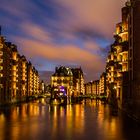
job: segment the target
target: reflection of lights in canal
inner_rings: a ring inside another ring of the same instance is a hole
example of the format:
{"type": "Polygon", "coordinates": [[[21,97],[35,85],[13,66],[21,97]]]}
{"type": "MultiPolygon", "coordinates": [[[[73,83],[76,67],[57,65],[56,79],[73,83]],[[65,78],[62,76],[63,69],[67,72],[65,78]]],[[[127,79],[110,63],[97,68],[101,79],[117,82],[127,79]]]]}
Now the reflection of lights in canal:
{"type": "MultiPolygon", "coordinates": [[[[30,103],[22,104],[18,106],[13,106],[0,109],[0,140],[10,139],[14,140],[18,139],[22,140],[29,139],[41,139],[43,138],[59,140],[66,139],[77,139],[83,140],[92,138],[93,139],[113,140],[134,139],[138,139],[135,137],[139,137],[140,127],[136,126],[132,121],[125,116],[116,116],[112,116],[110,112],[110,107],[107,105],[101,104],[101,102],[97,102],[94,100],[87,100],[82,104],[66,105],[66,106],[43,104],[43,100],[39,102],[34,101],[30,103]]],[[[53,101],[57,102],[57,98],[53,101]]]]}

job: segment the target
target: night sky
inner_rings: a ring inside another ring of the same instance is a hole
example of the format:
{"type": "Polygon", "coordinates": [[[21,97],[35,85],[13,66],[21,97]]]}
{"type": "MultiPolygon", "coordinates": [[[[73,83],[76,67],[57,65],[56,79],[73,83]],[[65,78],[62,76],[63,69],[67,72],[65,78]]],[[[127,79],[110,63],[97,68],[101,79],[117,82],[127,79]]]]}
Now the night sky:
{"type": "Polygon", "coordinates": [[[121,22],[121,8],[124,4],[125,0],[0,0],[0,24],[2,27],[2,33],[6,38],[6,40],[16,44],[20,53],[21,54],[26,56],[27,60],[30,60],[45,80],[49,80],[49,75],[54,71],[56,66],[62,65],[76,67],[82,67],[86,81],[94,80],[99,78],[100,74],[104,71],[107,52],[109,46],[113,41],[113,35],[115,28],[116,23],[121,22]]]}

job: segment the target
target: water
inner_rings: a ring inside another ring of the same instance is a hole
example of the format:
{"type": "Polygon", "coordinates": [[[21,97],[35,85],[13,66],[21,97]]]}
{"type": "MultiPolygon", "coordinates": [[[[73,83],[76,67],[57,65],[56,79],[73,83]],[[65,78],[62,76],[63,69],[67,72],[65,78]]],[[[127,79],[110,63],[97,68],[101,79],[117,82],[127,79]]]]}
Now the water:
{"type": "Polygon", "coordinates": [[[89,100],[85,101],[81,104],[62,106],[50,106],[46,104],[45,99],[40,100],[29,103],[25,103],[20,105],[14,105],[10,107],[0,108],[0,140],[135,140],[139,139],[140,130],[140,126],[120,112],[117,113],[112,111],[108,105],[105,105],[100,102],[93,101],[89,100]]]}

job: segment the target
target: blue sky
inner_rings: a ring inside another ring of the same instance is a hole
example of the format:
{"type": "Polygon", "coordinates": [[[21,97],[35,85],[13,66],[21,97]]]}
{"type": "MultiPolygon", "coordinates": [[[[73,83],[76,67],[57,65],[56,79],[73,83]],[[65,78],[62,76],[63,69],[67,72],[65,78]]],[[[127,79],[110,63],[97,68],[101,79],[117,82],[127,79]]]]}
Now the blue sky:
{"type": "Polygon", "coordinates": [[[6,37],[7,41],[15,43],[18,47],[20,54],[24,54],[32,63],[38,71],[42,71],[41,75],[46,78],[43,79],[49,79],[50,72],[47,75],[47,71],[54,71],[56,66],[64,65],[69,66],[79,67],[81,66],[84,72],[86,81],[94,80],[99,78],[100,74],[104,71],[106,58],[106,53],[110,44],[113,42],[113,33],[115,30],[115,24],[121,21],[121,8],[124,4],[125,1],[121,0],[55,0],[9,0],[0,0],[0,24],[2,27],[2,34],[6,37]]]}

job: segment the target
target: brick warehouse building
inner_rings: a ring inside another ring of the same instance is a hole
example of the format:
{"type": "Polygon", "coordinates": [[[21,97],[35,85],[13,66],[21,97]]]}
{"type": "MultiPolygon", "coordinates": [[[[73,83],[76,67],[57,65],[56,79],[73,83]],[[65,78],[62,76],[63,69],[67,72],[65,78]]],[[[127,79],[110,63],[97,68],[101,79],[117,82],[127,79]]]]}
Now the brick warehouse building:
{"type": "Polygon", "coordinates": [[[140,0],[129,0],[128,2],[127,0],[125,7],[122,8],[122,21],[116,25],[116,31],[114,36],[115,40],[113,44],[111,45],[107,60],[106,70],[107,78],[106,83],[107,81],[107,95],[108,95],[112,94],[118,101],[119,108],[123,109],[125,111],[136,120],[140,120],[140,0]]]}
{"type": "Polygon", "coordinates": [[[8,103],[12,103],[24,101],[30,96],[32,96],[36,94],[39,94],[39,78],[38,71],[33,67],[31,63],[26,60],[25,56],[21,56],[18,51],[17,48],[18,47],[10,42],[6,42],[5,38],[4,37],[0,35],[0,105],[6,104],[8,103]]]}

